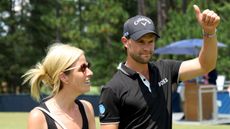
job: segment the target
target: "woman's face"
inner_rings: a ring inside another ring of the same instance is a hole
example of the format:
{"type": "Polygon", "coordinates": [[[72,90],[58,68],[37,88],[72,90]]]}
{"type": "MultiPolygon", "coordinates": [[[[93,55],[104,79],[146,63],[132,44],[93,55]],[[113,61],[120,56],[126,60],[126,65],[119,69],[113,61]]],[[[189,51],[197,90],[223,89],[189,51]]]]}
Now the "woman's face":
{"type": "Polygon", "coordinates": [[[91,82],[90,83],[90,78],[93,74],[93,73],[89,68],[89,64],[86,60],[85,56],[83,55],[81,55],[79,59],[74,65],[69,68],[70,72],[67,76],[67,81],[66,85],[71,86],[69,87],[73,87],[73,89],[80,93],[84,93],[90,90],[91,82]]]}

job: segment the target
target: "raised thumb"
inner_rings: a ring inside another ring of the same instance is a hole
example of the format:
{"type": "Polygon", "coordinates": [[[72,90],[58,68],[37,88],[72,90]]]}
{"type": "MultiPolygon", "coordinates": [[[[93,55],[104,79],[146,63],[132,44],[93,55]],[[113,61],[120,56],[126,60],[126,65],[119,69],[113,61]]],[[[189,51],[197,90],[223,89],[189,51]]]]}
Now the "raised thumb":
{"type": "Polygon", "coordinates": [[[194,10],[196,14],[197,19],[200,20],[201,18],[201,13],[199,7],[197,5],[193,5],[194,10]]]}

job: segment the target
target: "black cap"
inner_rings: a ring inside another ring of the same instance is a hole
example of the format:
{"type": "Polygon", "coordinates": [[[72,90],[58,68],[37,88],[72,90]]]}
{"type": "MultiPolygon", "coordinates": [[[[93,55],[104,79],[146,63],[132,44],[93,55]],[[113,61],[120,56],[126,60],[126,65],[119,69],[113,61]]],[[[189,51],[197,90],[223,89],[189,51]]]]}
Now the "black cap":
{"type": "Polygon", "coordinates": [[[124,25],[123,36],[133,38],[131,39],[137,40],[143,36],[144,35],[148,33],[152,33],[156,35],[159,39],[160,37],[155,31],[155,29],[153,21],[149,18],[145,16],[139,15],[136,16],[131,18],[126,21],[124,25]]]}

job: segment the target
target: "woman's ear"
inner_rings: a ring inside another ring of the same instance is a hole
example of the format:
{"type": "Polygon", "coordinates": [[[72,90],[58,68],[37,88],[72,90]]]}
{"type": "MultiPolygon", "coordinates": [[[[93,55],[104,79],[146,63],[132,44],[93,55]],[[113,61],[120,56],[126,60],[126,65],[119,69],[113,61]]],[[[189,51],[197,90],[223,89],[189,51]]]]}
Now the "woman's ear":
{"type": "Polygon", "coordinates": [[[61,72],[59,76],[59,77],[61,81],[61,82],[66,83],[68,83],[68,77],[65,73],[61,72]]]}

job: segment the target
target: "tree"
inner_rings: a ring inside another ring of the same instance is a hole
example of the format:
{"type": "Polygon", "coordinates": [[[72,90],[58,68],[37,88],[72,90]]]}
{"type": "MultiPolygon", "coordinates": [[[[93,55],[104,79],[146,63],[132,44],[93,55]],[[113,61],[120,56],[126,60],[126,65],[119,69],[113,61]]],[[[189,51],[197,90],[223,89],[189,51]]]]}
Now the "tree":
{"type": "Polygon", "coordinates": [[[158,0],[157,5],[157,13],[158,11],[157,15],[158,13],[157,18],[157,27],[158,31],[160,31],[164,28],[162,27],[165,26],[167,18],[168,7],[167,0],[158,0]]]}
{"type": "MultiPolygon", "coordinates": [[[[53,30],[49,26],[41,23],[48,23],[41,20],[43,20],[39,14],[42,11],[52,12],[48,11],[49,7],[45,7],[41,8],[46,1],[38,1],[41,2],[34,4],[34,1],[30,1],[30,3],[27,1],[18,1],[12,0],[10,1],[1,1],[1,16],[1,22],[4,24],[0,27],[9,29],[0,29],[3,30],[0,37],[1,49],[1,58],[4,62],[2,60],[0,70],[1,80],[7,80],[12,88],[12,93],[17,85],[21,85],[21,77],[24,72],[41,58],[44,53],[46,47],[53,35],[46,36],[48,32],[53,30]],[[42,5],[37,8],[39,4],[42,5]]],[[[46,5],[52,5],[50,2],[46,5]]]]}
{"type": "MultiPolygon", "coordinates": [[[[24,51],[26,47],[28,44],[27,36],[25,32],[25,28],[23,24],[23,22],[27,20],[26,18],[26,14],[27,10],[19,9],[14,0],[10,0],[12,1],[1,1],[1,22],[3,23],[0,28],[7,28],[5,29],[0,29],[2,30],[0,38],[1,54],[0,52],[1,58],[1,65],[0,70],[1,80],[5,80],[9,83],[11,92],[13,92],[14,87],[18,85],[20,85],[20,75],[22,71],[25,67],[24,64],[26,59],[22,58],[24,57],[26,53],[24,51]]],[[[28,4],[23,2],[21,6],[28,6],[26,5],[28,4]]]]}
{"type": "Polygon", "coordinates": [[[146,15],[145,6],[144,0],[138,0],[138,14],[142,15],[146,15]]]}
{"type": "Polygon", "coordinates": [[[124,19],[128,19],[128,15],[122,8],[122,4],[113,0],[108,1],[106,0],[99,0],[94,3],[89,5],[83,13],[82,11],[82,16],[85,24],[84,25],[85,31],[81,34],[85,36],[80,42],[91,44],[91,48],[85,49],[88,56],[93,63],[93,68],[94,74],[93,79],[94,85],[103,85],[110,79],[112,75],[116,70],[116,68],[123,55],[124,56],[122,45],[120,42],[120,38],[122,34],[122,31],[124,19]]]}
{"type": "MultiPolygon", "coordinates": [[[[92,63],[92,69],[94,73],[92,80],[93,84],[98,86],[103,85],[110,79],[115,71],[117,66],[120,61],[125,60],[125,54],[123,46],[120,40],[123,30],[123,23],[130,17],[140,14],[146,15],[152,19],[157,27],[157,31],[161,33],[161,37],[157,42],[157,47],[165,45],[173,41],[189,38],[200,38],[202,34],[201,30],[198,26],[192,6],[195,3],[202,6],[202,9],[209,7],[213,9],[219,13],[222,20],[217,32],[219,40],[229,45],[228,37],[229,31],[229,22],[228,14],[230,10],[229,2],[214,0],[216,1],[189,1],[185,0],[181,1],[171,0],[105,0],[70,0],[66,1],[58,0],[51,1],[43,0],[26,0],[19,2],[19,6],[14,5],[16,0],[10,0],[6,1],[0,1],[0,60],[0,79],[18,83],[13,85],[20,84],[22,74],[31,67],[33,66],[45,56],[47,46],[55,42],[69,43],[85,50],[85,54],[92,63]]],[[[226,49],[219,50],[220,56],[218,60],[218,73],[228,75],[230,67],[229,51],[226,49]]],[[[172,56],[173,59],[182,59],[172,56]]],[[[154,59],[159,59],[155,55],[154,59]]]]}
{"type": "MultiPolygon", "coordinates": [[[[185,14],[181,11],[179,11],[176,9],[170,9],[168,13],[168,20],[165,26],[162,31],[163,37],[160,38],[157,43],[157,47],[163,46],[170,43],[178,40],[194,38],[202,38],[202,31],[198,24],[197,23],[195,15],[193,8],[193,4],[197,4],[203,10],[209,7],[211,9],[212,9],[219,14],[221,18],[221,22],[219,26],[217,31],[218,39],[219,41],[224,43],[229,46],[228,34],[230,33],[228,29],[225,29],[230,25],[228,21],[229,21],[228,14],[230,12],[229,7],[230,9],[230,4],[226,2],[218,2],[218,4],[210,1],[208,3],[206,2],[202,2],[202,0],[199,4],[199,2],[190,2],[187,7],[188,7],[185,14]]],[[[229,80],[230,76],[230,74],[229,76],[230,70],[230,59],[228,55],[230,55],[229,51],[225,48],[220,48],[219,51],[219,55],[217,65],[217,69],[219,74],[221,74],[226,75],[229,80]]],[[[182,57],[174,56],[172,56],[168,58],[171,58],[181,60],[192,58],[186,56],[182,57]]],[[[179,7],[182,4],[178,4],[179,7]]]]}

